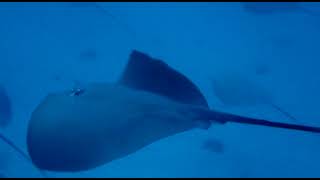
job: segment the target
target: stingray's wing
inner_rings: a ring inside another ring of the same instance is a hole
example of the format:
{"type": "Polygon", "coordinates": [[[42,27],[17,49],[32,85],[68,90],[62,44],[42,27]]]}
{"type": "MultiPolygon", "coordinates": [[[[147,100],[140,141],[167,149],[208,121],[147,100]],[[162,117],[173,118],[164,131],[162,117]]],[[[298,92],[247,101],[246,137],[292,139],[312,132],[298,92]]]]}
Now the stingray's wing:
{"type": "Polygon", "coordinates": [[[197,87],[185,76],[175,70],[162,61],[151,57],[139,51],[133,50],[130,56],[129,61],[119,81],[119,83],[128,87],[146,91],[161,95],[176,101],[183,103],[208,107],[208,104],[205,98],[197,87]]]}

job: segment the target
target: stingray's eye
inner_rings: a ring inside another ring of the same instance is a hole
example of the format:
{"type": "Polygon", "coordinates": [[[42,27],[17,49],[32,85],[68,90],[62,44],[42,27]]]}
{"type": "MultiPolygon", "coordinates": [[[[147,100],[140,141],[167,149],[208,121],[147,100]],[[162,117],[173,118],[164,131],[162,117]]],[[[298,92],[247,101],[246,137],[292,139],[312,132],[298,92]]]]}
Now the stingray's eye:
{"type": "Polygon", "coordinates": [[[71,90],[70,96],[79,96],[85,92],[85,90],[81,88],[75,88],[71,90]]]}

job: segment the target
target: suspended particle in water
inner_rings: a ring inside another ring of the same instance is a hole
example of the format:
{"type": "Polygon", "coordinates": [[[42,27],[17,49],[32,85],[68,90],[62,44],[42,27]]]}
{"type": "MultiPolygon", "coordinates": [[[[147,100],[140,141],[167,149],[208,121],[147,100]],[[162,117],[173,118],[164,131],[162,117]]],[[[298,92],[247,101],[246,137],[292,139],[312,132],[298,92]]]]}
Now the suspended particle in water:
{"type": "Polygon", "coordinates": [[[97,53],[95,49],[93,48],[89,48],[85,50],[80,53],[80,59],[83,61],[95,61],[97,58],[97,53]]]}
{"type": "Polygon", "coordinates": [[[220,153],[218,154],[225,152],[225,147],[223,143],[222,142],[215,138],[210,138],[206,140],[205,140],[202,146],[202,148],[208,151],[216,153],[220,153]]]}

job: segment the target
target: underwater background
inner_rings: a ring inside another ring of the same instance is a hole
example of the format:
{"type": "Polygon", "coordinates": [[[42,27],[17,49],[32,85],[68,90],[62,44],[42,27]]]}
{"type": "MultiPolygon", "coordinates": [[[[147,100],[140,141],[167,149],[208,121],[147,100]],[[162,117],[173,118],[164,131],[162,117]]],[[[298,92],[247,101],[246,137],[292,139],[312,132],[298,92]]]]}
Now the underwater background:
{"type": "MultiPolygon", "coordinates": [[[[26,133],[31,113],[38,104],[48,93],[63,89],[72,88],[75,82],[84,83],[95,81],[104,82],[113,82],[118,79],[124,68],[133,49],[137,49],[163,61],[189,78],[199,87],[212,108],[245,116],[256,117],[282,122],[293,122],[307,125],[320,126],[319,96],[320,86],[320,42],[320,3],[290,3],[250,4],[238,2],[226,3],[130,3],[126,2],[56,3],[0,3],[0,132],[9,138],[26,153],[26,133]]],[[[214,125],[208,130],[192,130],[160,140],[127,157],[116,160],[92,170],[75,173],[66,173],[46,172],[47,177],[320,177],[320,171],[320,138],[318,134],[256,126],[236,124],[214,125]]],[[[42,177],[38,170],[7,144],[1,140],[0,145],[0,177],[42,177]]]]}

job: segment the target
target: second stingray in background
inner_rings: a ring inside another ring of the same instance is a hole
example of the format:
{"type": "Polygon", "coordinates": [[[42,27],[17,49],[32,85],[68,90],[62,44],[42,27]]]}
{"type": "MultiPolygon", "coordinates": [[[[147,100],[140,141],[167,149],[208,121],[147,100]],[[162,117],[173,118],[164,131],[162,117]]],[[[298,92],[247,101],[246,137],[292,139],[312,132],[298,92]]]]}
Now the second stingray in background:
{"type": "Polygon", "coordinates": [[[293,116],[282,108],[277,105],[272,95],[259,85],[239,74],[235,75],[235,74],[224,75],[223,78],[211,78],[214,93],[221,102],[226,105],[235,107],[244,106],[266,105],[271,107],[284,115],[293,121],[298,123],[298,120],[293,116]]]}

